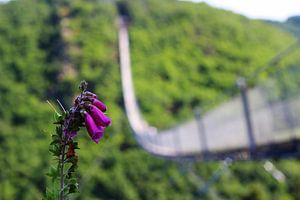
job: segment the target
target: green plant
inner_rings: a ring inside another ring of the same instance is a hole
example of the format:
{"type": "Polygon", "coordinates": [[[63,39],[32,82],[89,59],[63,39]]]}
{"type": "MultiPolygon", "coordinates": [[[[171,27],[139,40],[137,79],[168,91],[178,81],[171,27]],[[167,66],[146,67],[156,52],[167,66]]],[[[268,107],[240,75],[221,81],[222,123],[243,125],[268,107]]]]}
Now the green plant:
{"type": "Polygon", "coordinates": [[[79,87],[82,93],[75,99],[73,107],[67,112],[58,100],[58,102],[64,112],[61,114],[49,103],[55,110],[55,119],[56,129],[55,133],[51,135],[52,139],[49,149],[56,162],[56,166],[51,166],[50,171],[46,174],[52,179],[53,187],[47,190],[45,200],[53,200],[57,199],[62,200],[67,199],[70,194],[78,192],[78,182],[75,174],[78,167],[78,159],[75,150],[79,148],[77,143],[73,139],[77,134],[81,127],[85,126],[92,140],[98,144],[104,133],[104,128],[111,124],[111,119],[107,117],[103,112],[106,112],[106,107],[102,102],[98,100],[96,95],[86,90],[87,88],[87,82],[82,81],[79,87]],[[58,183],[59,187],[56,186],[58,183]]]}

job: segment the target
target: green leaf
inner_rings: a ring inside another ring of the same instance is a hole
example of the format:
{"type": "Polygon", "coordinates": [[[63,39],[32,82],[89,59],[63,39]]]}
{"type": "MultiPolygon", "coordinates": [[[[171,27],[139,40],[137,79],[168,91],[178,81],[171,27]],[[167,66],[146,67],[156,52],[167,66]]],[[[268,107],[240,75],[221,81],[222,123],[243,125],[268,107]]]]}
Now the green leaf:
{"type": "Polygon", "coordinates": [[[68,180],[68,183],[71,184],[77,184],[77,179],[76,178],[72,178],[68,180]]]}
{"type": "Polygon", "coordinates": [[[55,122],[56,121],[60,121],[62,119],[62,115],[56,112],[54,115],[55,122]]]}
{"type": "Polygon", "coordinates": [[[58,135],[54,134],[50,137],[52,137],[52,141],[53,140],[59,139],[58,135]]]}
{"type": "Polygon", "coordinates": [[[54,140],[49,144],[51,145],[56,144],[60,144],[60,140],[58,139],[54,140]]]}
{"type": "Polygon", "coordinates": [[[78,160],[77,156],[73,156],[71,157],[66,159],[65,162],[67,163],[71,163],[75,164],[79,161],[78,160]]]}
{"type": "Polygon", "coordinates": [[[54,144],[53,144],[49,146],[49,150],[52,154],[53,153],[54,156],[60,156],[61,148],[60,144],[56,144],[58,143],[54,144]]]}
{"type": "Polygon", "coordinates": [[[62,126],[56,126],[56,132],[58,136],[61,136],[62,132],[62,126]]]}
{"type": "Polygon", "coordinates": [[[57,167],[51,166],[49,172],[45,174],[48,176],[52,178],[52,182],[54,182],[59,176],[59,169],[57,167]]]}
{"type": "Polygon", "coordinates": [[[80,149],[78,146],[78,142],[73,142],[73,148],[76,149],[80,149]]]}
{"type": "Polygon", "coordinates": [[[75,184],[70,184],[69,187],[69,191],[70,195],[72,193],[79,193],[78,187],[78,183],[73,183],[75,184]]]}

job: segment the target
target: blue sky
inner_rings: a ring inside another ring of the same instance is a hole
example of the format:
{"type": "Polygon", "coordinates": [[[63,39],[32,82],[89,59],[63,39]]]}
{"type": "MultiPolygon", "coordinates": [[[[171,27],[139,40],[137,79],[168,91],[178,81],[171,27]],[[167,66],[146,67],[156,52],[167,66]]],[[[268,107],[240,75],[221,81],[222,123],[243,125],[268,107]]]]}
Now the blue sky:
{"type": "Polygon", "coordinates": [[[182,0],[182,1],[205,2],[210,5],[216,7],[232,11],[246,16],[250,18],[257,19],[269,19],[281,21],[285,20],[290,16],[296,15],[300,15],[300,0],[182,0]]]}

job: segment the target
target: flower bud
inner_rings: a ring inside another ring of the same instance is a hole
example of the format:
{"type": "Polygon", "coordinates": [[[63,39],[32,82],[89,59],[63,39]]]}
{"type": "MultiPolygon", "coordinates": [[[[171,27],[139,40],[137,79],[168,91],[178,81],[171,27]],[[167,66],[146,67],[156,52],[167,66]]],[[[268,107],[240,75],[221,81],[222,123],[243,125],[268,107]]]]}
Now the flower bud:
{"type": "Polygon", "coordinates": [[[87,91],[84,93],[86,96],[90,96],[94,98],[97,98],[97,95],[91,92],[87,91]]]}
{"type": "Polygon", "coordinates": [[[96,98],[94,98],[92,102],[93,106],[94,105],[103,112],[105,112],[107,108],[105,104],[96,98]]]}

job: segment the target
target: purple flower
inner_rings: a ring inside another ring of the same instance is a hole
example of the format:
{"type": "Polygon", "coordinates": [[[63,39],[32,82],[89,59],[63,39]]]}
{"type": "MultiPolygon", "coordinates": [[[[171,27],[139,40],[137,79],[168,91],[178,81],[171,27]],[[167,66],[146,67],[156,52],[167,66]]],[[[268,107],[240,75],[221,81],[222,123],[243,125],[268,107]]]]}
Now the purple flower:
{"type": "Polygon", "coordinates": [[[101,127],[97,127],[101,130],[97,132],[96,132],[92,138],[92,140],[96,142],[98,145],[98,143],[102,137],[104,132],[104,127],[100,126],[101,127]]]}
{"type": "Polygon", "coordinates": [[[90,113],[95,122],[97,126],[103,126],[105,127],[110,125],[111,123],[111,119],[107,117],[104,113],[95,106],[93,105],[91,105],[90,108],[90,113]]]}
{"type": "Polygon", "coordinates": [[[93,106],[94,105],[103,112],[105,112],[107,108],[105,104],[96,98],[94,98],[92,102],[93,106]]]}
{"type": "Polygon", "coordinates": [[[98,144],[99,141],[103,135],[104,131],[104,127],[100,126],[97,126],[93,118],[86,112],[84,114],[85,125],[89,134],[93,141],[98,144]]]}
{"type": "Polygon", "coordinates": [[[70,138],[71,138],[77,135],[78,131],[68,132],[70,131],[64,130],[64,134],[66,135],[70,138]]]}

